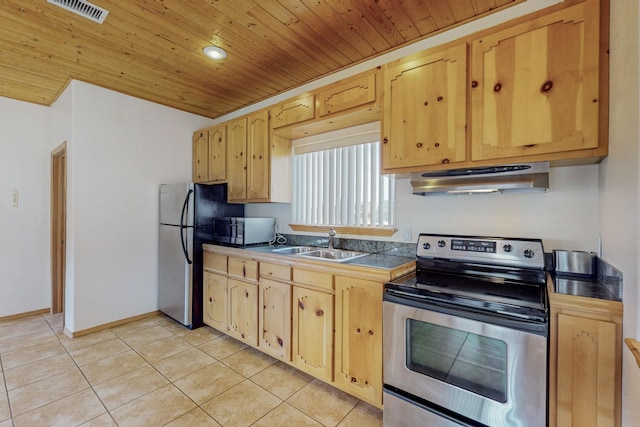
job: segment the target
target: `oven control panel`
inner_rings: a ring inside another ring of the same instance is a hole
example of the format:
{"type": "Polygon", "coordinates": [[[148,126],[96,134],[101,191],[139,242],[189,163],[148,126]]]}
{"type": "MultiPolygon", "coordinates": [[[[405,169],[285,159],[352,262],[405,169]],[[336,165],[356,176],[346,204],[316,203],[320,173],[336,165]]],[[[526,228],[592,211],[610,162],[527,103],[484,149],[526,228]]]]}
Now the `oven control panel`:
{"type": "Polygon", "coordinates": [[[426,258],[437,258],[467,262],[480,262],[490,264],[544,269],[544,251],[541,239],[529,239],[461,236],[449,235],[419,234],[417,246],[417,257],[426,258]]]}

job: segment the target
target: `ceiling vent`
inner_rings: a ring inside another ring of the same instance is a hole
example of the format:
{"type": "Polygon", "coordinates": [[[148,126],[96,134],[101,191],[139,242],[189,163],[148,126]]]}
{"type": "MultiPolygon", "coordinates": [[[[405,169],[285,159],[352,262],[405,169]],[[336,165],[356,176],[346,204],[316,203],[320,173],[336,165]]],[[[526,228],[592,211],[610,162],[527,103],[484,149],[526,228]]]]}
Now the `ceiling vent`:
{"type": "Polygon", "coordinates": [[[97,23],[102,24],[109,13],[109,11],[84,0],[46,0],[50,3],[58,6],[97,23]]]}

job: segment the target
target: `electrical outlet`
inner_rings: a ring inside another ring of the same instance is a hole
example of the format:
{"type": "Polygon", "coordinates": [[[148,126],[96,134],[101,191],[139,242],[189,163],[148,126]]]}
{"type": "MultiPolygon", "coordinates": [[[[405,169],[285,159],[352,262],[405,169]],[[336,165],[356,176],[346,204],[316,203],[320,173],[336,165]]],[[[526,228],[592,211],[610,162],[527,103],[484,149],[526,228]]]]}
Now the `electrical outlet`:
{"type": "Polygon", "coordinates": [[[407,226],[406,226],[402,228],[402,237],[404,241],[412,241],[412,232],[411,227],[407,226]]]}

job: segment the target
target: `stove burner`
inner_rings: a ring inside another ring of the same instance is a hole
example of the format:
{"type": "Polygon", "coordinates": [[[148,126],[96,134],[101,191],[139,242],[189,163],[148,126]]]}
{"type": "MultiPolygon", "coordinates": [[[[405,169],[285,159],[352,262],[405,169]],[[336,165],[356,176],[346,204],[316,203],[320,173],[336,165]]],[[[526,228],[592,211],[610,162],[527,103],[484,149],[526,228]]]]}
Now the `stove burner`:
{"type": "Polygon", "coordinates": [[[415,273],[385,284],[385,293],[428,303],[456,307],[461,310],[465,310],[493,315],[544,323],[547,321],[546,273],[544,270],[542,245],[539,240],[509,239],[430,235],[421,234],[418,243],[416,269],[415,273]],[[478,247],[491,249],[477,252],[478,247]],[[533,261],[529,254],[535,254],[533,261]]]}

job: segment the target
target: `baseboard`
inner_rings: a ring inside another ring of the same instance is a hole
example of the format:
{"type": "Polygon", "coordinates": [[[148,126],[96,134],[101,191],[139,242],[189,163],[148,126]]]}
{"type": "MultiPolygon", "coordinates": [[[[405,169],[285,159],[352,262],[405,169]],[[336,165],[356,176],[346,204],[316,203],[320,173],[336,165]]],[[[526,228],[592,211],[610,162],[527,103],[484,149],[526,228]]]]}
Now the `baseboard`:
{"type": "Polygon", "coordinates": [[[13,320],[32,316],[37,315],[48,314],[52,311],[51,310],[50,308],[43,308],[45,309],[41,309],[28,312],[11,315],[2,317],[0,317],[0,321],[13,320]]]}
{"type": "Polygon", "coordinates": [[[135,321],[162,314],[160,310],[158,310],[151,312],[134,316],[116,321],[96,326],[86,329],[72,332],[65,327],[63,333],[70,338],[75,338],[93,333],[98,332],[122,325],[128,323],[135,321]]]}

